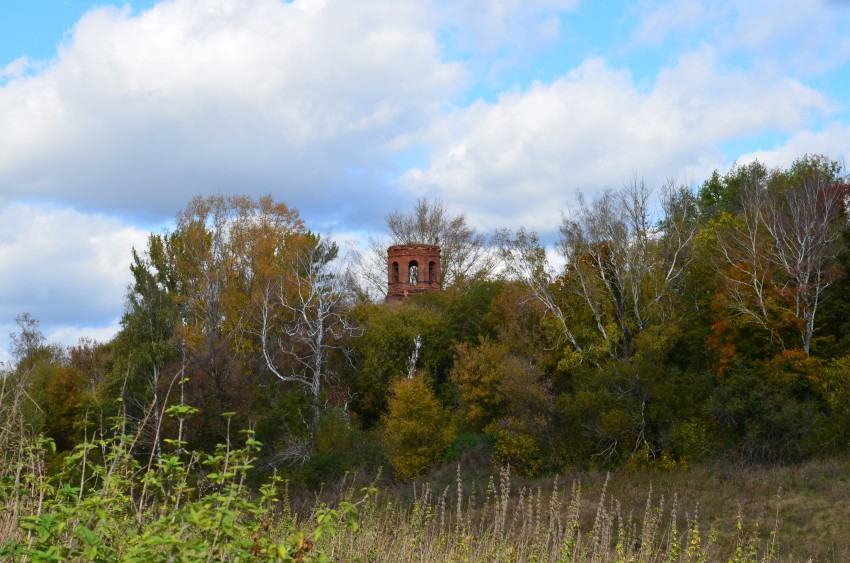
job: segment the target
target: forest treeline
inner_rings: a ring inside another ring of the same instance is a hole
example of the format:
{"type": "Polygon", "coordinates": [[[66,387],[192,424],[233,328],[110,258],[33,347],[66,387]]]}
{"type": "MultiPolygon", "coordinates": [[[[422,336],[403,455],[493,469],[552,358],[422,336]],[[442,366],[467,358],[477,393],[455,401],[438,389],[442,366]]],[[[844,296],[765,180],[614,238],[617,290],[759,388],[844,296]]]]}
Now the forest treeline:
{"type": "Polygon", "coordinates": [[[269,197],[198,196],[177,214],[173,231],[151,235],[145,248],[132,251],[132,278],[119,334],[106,343],[83,340],[68,349],[46,342],[35,319],[22,313],[0,391],[0,442],[44,433],[55,441],[59,458],[78,444],[113,431],[118,415],[138,433],[137,456],[153,456],[174,443],[212,452],[236,428],[251,429],[262,447],[256,467],[261,472],[278,471],[311,484],[334,481],[349,470],[389,465],[397,478],[407,479],[469,454],[527,475],[570,467],[680,467],[697,460],[722,459],[736,464],[787,461],[846,450],[850,444],[850,244],[847,177],[841,164],[821,155],[805,155],[783,170],[755,162],[716,173],[695,189],[673,183],[652,187],[638,180],[579,202],[561,223],[557,247],[564,267],[553,268],[535,232],[523,229],[484,236],[438,201],[420,200],[413,210],[395,210],[387,216],[388,238],[372,239],[370,250],[355,258],[327,238],[309,231],[296,210],[269,197]],[[445,290],[417,296],[401,304],[384,304],[387,243],[441,244],[445,290]]]}

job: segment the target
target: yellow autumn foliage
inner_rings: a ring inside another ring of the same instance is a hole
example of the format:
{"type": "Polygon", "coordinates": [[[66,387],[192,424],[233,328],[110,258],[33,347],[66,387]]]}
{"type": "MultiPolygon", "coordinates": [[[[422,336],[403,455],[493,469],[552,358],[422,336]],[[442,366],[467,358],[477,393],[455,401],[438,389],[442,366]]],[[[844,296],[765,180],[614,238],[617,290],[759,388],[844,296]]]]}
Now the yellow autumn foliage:
{"type": "Polygon", "coordinates": [[[421,377],[399,379],[392,385],[389,401],[389,411],[385,419],[384,435],[388,458],[398,478],[404,480],[411,479],[426,472],[435,463],[440,460],[455,437],[456,427],[450,412],[440,404],[432,390],[421,377]]]}

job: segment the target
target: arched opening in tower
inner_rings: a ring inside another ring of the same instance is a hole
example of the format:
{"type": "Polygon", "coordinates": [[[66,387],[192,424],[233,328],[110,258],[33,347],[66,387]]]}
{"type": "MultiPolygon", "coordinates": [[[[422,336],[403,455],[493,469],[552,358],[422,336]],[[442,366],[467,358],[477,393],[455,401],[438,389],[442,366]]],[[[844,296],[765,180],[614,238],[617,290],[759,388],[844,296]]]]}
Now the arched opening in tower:
{"type": "Polygon", "coordinates": [[[419,281],[419,271],[418,262],[414,260],[409,263],[409,283],[412,285],[417,285],[419,281]]]}
{"type": "Polygon", "coordinates": [[[436,265],[434,261],[430,261],[428,268],[428,283],[433,284],[437,282],[436,277],[436,265]]]}
{"type": "Polygon", "coordinates": [[[393,262],[392,267],[392,283],[398,283],[399,281],[399,266],[398,262],[393,262]]]}

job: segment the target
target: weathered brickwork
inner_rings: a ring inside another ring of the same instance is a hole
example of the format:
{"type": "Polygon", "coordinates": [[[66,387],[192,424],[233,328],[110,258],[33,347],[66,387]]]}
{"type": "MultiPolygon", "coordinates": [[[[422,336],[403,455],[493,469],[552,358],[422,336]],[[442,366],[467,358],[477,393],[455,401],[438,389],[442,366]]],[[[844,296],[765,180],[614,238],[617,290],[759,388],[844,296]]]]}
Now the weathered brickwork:
{"type": "Polygon", "coordinates": [[[436,245],[397,245],[388,248],[388,289],[386,301],[391,302],[401,301],[415,294],[441,290],[442,284],[440,254],[440,247],[436,245]]]}

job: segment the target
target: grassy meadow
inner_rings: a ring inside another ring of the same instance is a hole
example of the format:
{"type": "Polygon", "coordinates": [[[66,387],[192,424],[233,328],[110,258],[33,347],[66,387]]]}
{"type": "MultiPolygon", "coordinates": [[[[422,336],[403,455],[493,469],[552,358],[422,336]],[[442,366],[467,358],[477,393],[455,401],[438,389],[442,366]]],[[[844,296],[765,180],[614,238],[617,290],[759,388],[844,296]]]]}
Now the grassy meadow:
{"type": "Polygon", "coordinates": [[[0,529],[0,558],[17,561],[681,561],[841,561],[850,559],[850,537],[846,532],[850,517],[850,470],[846,459],[813,460],[799,465],[733,469],[719,464],[698,465],[682,470],[584,472],[534,479],[513,477],[507,467],[493,476],[456,464],[431,472],[429,479],[402,484],[379,476],[368,482],[364,476],[349,475],[341,482],[311,492],[272,475],[259,487],[248,485],[260,443],[248,436],[220,445],[212,455],[185,450],[179,440],[168,443],[171,453],[153,452],[146,458],[132,455],[135,437],[124,435],[84,443],[62,459],[57,459],[49,439],[7,444],[3,459],[0,529]]]}
{"type": "Polygon", "coordinates": [[[503,473],[491,481],[479,478],[467,480],[460,474],[452,481],[448,469],[428,483],[379,491],[362,517],[362,532],[339,539],[335,547],[342,560],[403,561],[850,561],[850,502],[850,473],[846,460],[829,459],[786,467],[725,469],[718,465],[699,465],[684,471],[626,471],[577,473],[533,480],[516,478],[503,473]]]}

